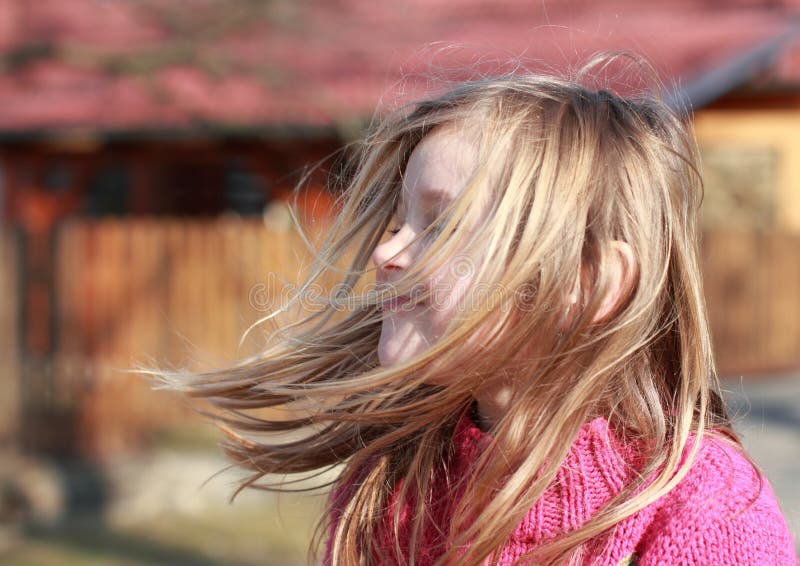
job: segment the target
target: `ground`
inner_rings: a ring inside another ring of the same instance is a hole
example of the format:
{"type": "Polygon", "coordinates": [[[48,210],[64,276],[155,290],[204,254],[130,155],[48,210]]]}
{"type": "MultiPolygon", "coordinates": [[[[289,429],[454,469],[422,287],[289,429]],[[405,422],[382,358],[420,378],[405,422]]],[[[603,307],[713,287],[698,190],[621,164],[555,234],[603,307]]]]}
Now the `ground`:
{"type": "Polygon", "coordinates": [[[800,373],[788,373],[761,379],[727,379],[723,384],[724,393],[738,432],[746,448],[770,481],[794,536],[796,548],[800,555],[800,490],[797,485],[800,474],[800,373]]]}
{"type": "MultiPolygon", "coordinates": [[[[281,495],[252,491],[245,492],[230,506],[227,501],[239,476],[231,471],[213,476],[227,465],[217,452],[195,446],[190,449],[163,449],[147,455],[118,461],[106,469],[109,480],[109,501],[102,511],[75,516],[57,528],[31,530],[20,537],[17,543],[0,555],[0,562],[13,566],[256,566],[299,566],[307,564],[306,548],[324,499],[319,495],[281,495]]],[[[775,490],[796,542],[800,542],[800,491],[796,486],[800,474],[800,375],[783,375],[757,379],[726,379],[723,385],[725,396],[747,449],[761,467],[775,490]]]]}

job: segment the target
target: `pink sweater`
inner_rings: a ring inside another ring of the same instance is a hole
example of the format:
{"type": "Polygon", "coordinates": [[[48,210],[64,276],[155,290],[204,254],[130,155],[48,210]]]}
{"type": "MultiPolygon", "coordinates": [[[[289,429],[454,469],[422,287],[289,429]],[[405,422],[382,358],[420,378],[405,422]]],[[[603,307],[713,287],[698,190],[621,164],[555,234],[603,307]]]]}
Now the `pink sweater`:
{"type": "MultiPolygon", "coordinates": [[[[719,440],[706,437],[688,474],[670,493],[619,523],[612,533],[595,544],[585,564],[598,565],[634,564],[638,566],[704,564],[725,565],[793,565],[797,563],[792,538],[770,486],[763,476],[763,489],[759,492],[759,476],[738,450],[719,440]]],[[[556,478],[518,526],[503,548],[498,565],[509,565],[547,539],[581,526],[630,480],[632,455],[610,434],[607,421],[598,417],[582,427],[556,478]]],[[[445,497],[434,498],[431,512],[440,529],[426,529],[416,564],[428,566],[441,556],[442,532],[447,532],[451,510],[459,495],[451,492],[442,476],[434,488],[445,497]]],[[[462,477],[489,439],[466,414],[458,423],[454,436],[455,452],[450,467],[450,477],[462,477]]],[[[381,533],[382,547],[390,551],[394,546],[391,519],[396,502],[391,501],[381,533]]],[[[413,508],[402,508],[399,538],[401,548],[407,548],[413,508]]],[[[326,564],[331,551],[327,548],[326,564]]]]}

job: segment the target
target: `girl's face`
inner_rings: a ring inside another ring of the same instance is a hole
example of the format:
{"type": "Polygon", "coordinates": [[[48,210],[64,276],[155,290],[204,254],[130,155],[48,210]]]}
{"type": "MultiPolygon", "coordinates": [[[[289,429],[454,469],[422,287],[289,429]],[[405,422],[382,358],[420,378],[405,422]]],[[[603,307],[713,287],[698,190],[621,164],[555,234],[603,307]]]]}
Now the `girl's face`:
{"type": "MultiPolygon", "coordinates": [[[[372,257],[377,269],[377,284],[389,286],[413,266],[424,250],[439,234],[435,226],[417,242],[413,242],[415,237],[434,222],[439,213],[464,190],[477,165],[477,147],[472,137],[457,129],[440,128],[427,135],[412,152],[404,175],[401,200],[398,210],[397,223],[391,231],[391,237],[376,248],[372,257]]],[[[442,265],[422,287],[432,292],[429,299],[415,304],[402,296],[384,303],[381,335],[378,347],[379,360],[382,366],[389,366],[406,360],[422,352],[438,340],[459,308],[470,308],[467,293],[473,279],[477,259],[464,254],[459,254],[442,265]]],[[[481,207],[473,226],[485,217],[488,207],[488,187],[483,187],[479,194],[486,195],[485,202],[475,203],[481,207]]]]}

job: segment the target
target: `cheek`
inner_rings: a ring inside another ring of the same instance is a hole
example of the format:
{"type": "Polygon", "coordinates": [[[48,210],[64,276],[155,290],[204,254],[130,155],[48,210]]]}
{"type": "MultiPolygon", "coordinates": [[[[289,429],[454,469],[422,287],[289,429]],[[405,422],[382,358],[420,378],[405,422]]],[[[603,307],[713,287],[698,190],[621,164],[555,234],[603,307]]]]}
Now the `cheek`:
{"type": "Polygon", "coordinates": [[[459,263],[454,262],[447,265],[435,275],[431,283],[431,298],[429,316],[432,325],[438,334],[443,333],[450,321],[456,318],[462,318],[469,315],[475,307],[474,298],[471,291],[474,279],[474,271],[471,262],[464,261],[459,263]]]}

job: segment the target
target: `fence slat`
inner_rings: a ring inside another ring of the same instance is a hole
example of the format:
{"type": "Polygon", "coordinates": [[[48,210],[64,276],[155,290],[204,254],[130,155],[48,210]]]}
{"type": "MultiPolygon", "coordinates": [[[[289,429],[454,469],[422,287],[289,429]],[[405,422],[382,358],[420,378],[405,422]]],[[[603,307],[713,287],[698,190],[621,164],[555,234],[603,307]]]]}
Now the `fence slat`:
{"type": "Polygon", "coordinates": [[[0,445],[15,439],[19,415],[20,385],[19,377],[20,367],[18,353],[19,311],[18,280],[19,257],[16,234],[8,229],[0,230],[0,361],[0,432],[0,445]]]}

